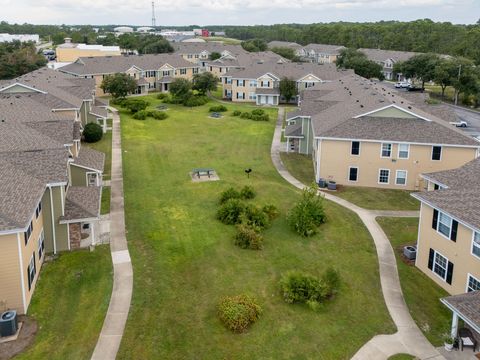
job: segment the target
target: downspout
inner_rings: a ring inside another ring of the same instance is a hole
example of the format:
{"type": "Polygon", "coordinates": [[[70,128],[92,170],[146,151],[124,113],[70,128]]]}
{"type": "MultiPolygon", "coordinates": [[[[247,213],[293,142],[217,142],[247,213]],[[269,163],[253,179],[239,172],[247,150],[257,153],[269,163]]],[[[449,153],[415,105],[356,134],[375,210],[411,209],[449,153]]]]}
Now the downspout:
{"type": "Polygon", "coordinates": [[[52,189],[50,185],[47,187],[49,188],[50,198],[51,214],[52,232],[53,242],[54,254],[58,253],[57,252],[56,241],[56,233],[54,217],[53,198],[52,189]]]}
{"type": "Polygon", "coordinates": [[[321,140],[317,140],[317,154],[316,165],[317,163],[316,170],[316,178],[317,184],[320,178],[320,168],[321,146],[321,140]]]}

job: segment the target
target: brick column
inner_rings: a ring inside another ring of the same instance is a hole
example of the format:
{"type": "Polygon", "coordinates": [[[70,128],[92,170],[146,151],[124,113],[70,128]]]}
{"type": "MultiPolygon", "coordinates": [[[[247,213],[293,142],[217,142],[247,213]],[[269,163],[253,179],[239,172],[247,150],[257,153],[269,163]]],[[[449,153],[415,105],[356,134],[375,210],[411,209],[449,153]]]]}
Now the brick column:
{"type": "Polygon", "coordinates": [[[71,223],[67,226],[69,226],[69,231],[70,237],[69,242],[70,240],[70,247],[72,250],[81,248],[80,247],[81,235],[81,227],[80,223],[71,223]]]}

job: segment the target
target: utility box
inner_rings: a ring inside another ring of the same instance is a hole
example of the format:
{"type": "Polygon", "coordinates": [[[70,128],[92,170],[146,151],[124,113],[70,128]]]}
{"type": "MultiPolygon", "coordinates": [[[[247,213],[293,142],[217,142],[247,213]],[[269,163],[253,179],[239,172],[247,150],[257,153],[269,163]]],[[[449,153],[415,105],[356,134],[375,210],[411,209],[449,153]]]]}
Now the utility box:
{"type": "Polygon", "coordinates": [[[18,325],[17,314],[15,310],[8,310],[10,311],[3,312],[0,317],[0,335],[1,337],[5,337],[15,335],[18,329],[18,325]]]}

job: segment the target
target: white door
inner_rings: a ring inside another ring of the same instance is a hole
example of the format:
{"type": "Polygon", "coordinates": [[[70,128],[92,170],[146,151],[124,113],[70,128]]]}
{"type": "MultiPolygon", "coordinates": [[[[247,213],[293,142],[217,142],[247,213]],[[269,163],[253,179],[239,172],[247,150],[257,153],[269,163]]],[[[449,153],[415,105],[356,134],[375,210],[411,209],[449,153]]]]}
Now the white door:
{"type": "Polygon", "coordinates": [[[270,105],[274,105],[274,98],[275,97],[271,96],[266,97],[268,98],[268,104],[270,105]]]}
{"type": "Polygon", "coordinates": [[[260,104],[262,104],[262,105],[267,103],[266,101],[266,99],[267,101],[266,96],[262,95],[261,96],[259,95],[260,100],[260,104]]]}

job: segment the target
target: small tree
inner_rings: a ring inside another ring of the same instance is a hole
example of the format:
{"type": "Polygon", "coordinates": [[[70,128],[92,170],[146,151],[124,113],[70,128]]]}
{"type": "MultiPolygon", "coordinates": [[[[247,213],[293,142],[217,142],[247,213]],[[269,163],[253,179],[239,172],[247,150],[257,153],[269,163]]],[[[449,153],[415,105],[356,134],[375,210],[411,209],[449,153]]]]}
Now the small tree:
{"type": "Polygon", "coordinates": [[[377,78],[380,80],[384,80],[383,70],[382,66],[373,61],[369,60],[364,53],[354,49],[348,48],[341,51],[336,61],[337,67],[347,69],[353,69],[356,74],[366,78],[377,78]]]}
{"type": "Polygon", "coordinates": [[[175,99],[180,100],[182,101],[186,99],[190,96],[192,87],[192,82],[187,79],[181,78],[177,78],[173,80],[173,81],[170,85],[169,90],[172,95],[175,99]]]}
{"type": "Polygon", "coordinates": [[[440,85],[441,89],[441,96],[443,100],[446,87],[452,85],[454,80],[455,76],[457,76],[458,70],[457,65],[451,60],[445,60],[441,59],[437,65],[434,70],[434,77],[433,79],[437,85],[440,85]]]}
{"type": "Polygon", "coordinates": [[[293,230],[302,236],[307,237],[315,235],[319,226],[327,220],[323,206],[323,198],[317,195],[316,185],[314,183],[309,187],[304,189],[303,191],[301,200],[290,210],[287,216],[287,222],[293,230]]]}
{"type": "Polygon", "coordinates": [[[193,89],[198,91],[201,94],[205,94],[209,91],[215,91],[217,88],[218,79],[211,73],[207,72],[206,72],[199,74],[195,74],[193,78],[193,89]]]}
{"type": "Polygon", "coordinates": [[[287,78],[283,78],[280,82],[280,94],[284,97],[286,102],[288,103],[291,99],[298,95],[298,91],[296,81],[292,79],[287,78]]]}
{"type": "Polygon", "coordinates": [[[112,75],[107,75],[103,80],[100,86],[103,91],[107,93],[111,94],[114,99],[121,99],[125,98],[129,94],[134,92],[137,88],[137,82],[130,76],[124,73],[119,73],[112,75]]]}
{"type": "Polygon", "coordinates": [[[286,59],[288,59],[295,62],[299,62],[301,60],[300,59],[297,55],[295,49],[284,47],[274,47],[270,49],[272,50],[271,51],[281,56],[286,59]]]}
{"type": "Polygon", "coordinates": [[[222,55],[218,52],[212,52],[210,55],[210,60],[216,60],[220,58],[221,58],[222,55]]]}

